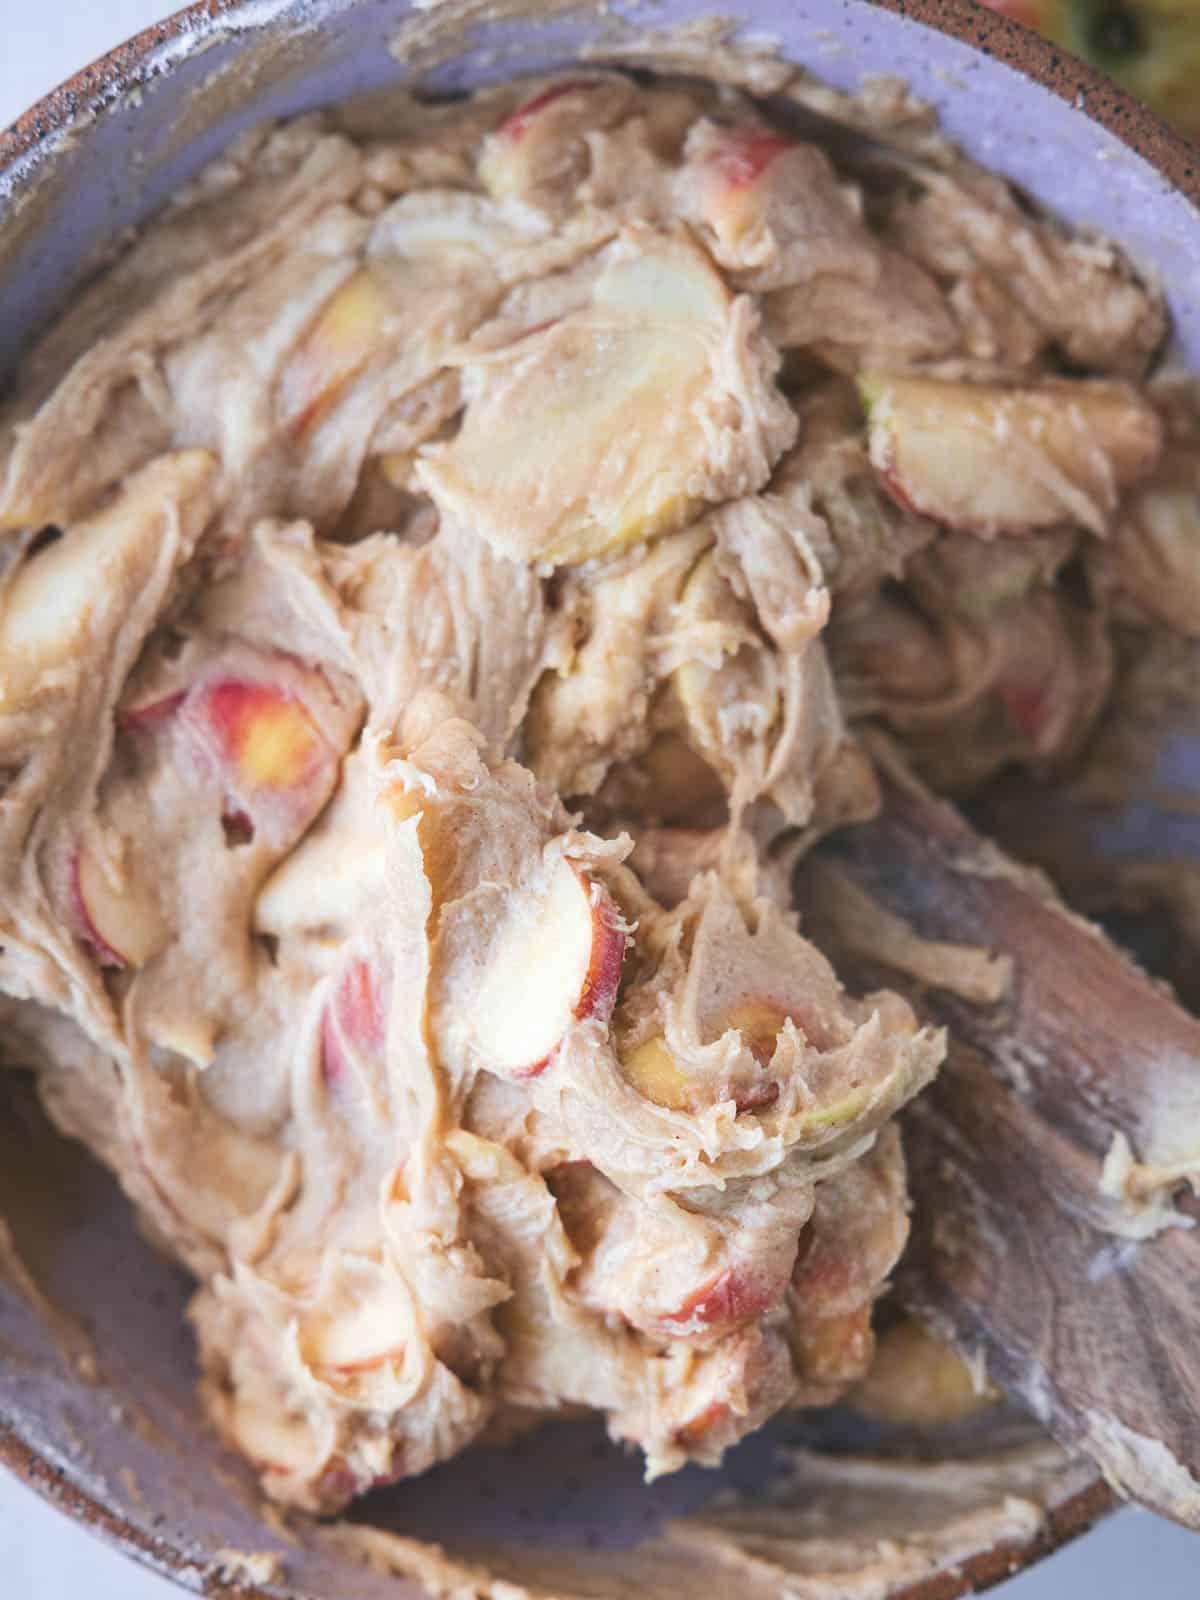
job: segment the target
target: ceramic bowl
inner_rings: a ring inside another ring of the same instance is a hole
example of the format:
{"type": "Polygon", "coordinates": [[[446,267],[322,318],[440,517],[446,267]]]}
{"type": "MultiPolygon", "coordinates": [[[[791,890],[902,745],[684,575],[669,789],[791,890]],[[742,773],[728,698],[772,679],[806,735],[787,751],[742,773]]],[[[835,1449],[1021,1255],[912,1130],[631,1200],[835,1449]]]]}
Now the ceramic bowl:
{"type": "MultiPolygon", "coordinates": [[[[1088,1466],[1046,1456],[1032,1476],[1011,1449],[1021,1425],[1001,1414],[955,1437],[878,1437],[837,1411],[779,1422],[734,1452],[719,1475],[691,1469],[646,1490],[635,1462],[607,1446],[598,1426],[555,1425],[503,1452],[480,1452],[370,1498],[357,1515],[380,1526],[447,1545],[536,1555],[561,1589],[590,1598],[612,1593],[614,1564],[647,1590],[646,1540],[681,1588],[758,1597],[867,1594],[941,1600],[999,1579],[1091,1525],[1112,1503],[1088,1466]],[[747,1508],[733,1534],[752,1545],[756,1515],[793,1529],[791,1577],[762,1561],[722,1570],[670,1535],[672,1521],[711,1513],[713,1496],[734,1488],[747,1508]],[[831,1493],[807,1485],[804,1449],[922,1454],[918,1492],[897,1494],[886,1470],[849,1468],[831,1493]],[[1023,1503],[1029,1510],[981,1533],[960,1500],[964,1485],[980,1507],[1023,1503]],[[890,1587],[869,1586],[880,1537],[892,1539],[906,1556],[890,1587]],[[858,1536],[832,1576],[817,1531],[858,1536]]],[[[70,1514],[191,1590],[352,1600],[415,1600],[418,1588],[356,1566],[311,1527],[285,1538],[263,1522],[250,1476],[205,1430],[194,1396],[194,1353],[183,1315],[189,1284],[141,1241],[114,1183],[48,1128],[20,1074],[0,1085],[0,1210],[13,1238],[0,1231],[0,1457],[70,1514]],[[280,1551],[286,1576],[262,1582],[221,1562],[220,1550],[280,1551]]],[[[558,67],[586,48],[622,55],[633,38],[709,16],[712,0],[662,0],[654,9],[536,0],[204,0],[118,48],[36,105],[0,141],[0,373],[11,372],[31,334],[63,305],[120,230],[147,216],[247,123],[406,82],[443,95],[515,73],[558,67]]],[[[881,72],[905,78],[974,157],[1011,177],[1062,217],[1111,233],[1167,289],[1183,358],[1200,368],[1200,156],[1109,83],[1018,26],[961,0],[735,0],[745,34],[773,36],[783,56],[842,88],[881,72]]]]}

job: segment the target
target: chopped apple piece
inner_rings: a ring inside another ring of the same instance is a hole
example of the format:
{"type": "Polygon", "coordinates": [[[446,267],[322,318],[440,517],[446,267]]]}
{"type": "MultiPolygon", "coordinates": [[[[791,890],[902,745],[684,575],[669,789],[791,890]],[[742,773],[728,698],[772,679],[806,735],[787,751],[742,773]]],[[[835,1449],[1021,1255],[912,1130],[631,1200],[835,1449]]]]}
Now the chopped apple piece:
{"type": "Polygon", "coordinates": [[[702,117],[694,122],[686,138],[684,164],[676,184],[676,196],[689,220],[694,220],[721,269],[736,273],[739,286],[770,290],[809,284],[830,274],[871,284],[878,282],[881,247],[865,225],[835,168],[821,149],[757,124],[727,124],[702,117]]]}
{"type": "Polygon", "coordinates": [[[242,1399],[234,1401],[227,1418],[230,1431],[241,1453],[260,1471],[287,1474],[301,1473],[311,1468],[317,1460],[317,1445],[311,1429],[304,1420],[280,1415],[276,1408],[242,1399]]]}
{"type": "Polygon", "coordinates": [[[273,684],[236,678],[220,679],[203,687],[190,700],[189,710],[207,727],[220,759],[229,767],[241,791],[288,791],[299,787],[314,776],[329,756],[329,747],[307,710],[298,700],[273,684]]]}
{"type": "MultiPolygon", "coordinates": [[[[263,886],[255,907],[255,927],[261,932],[278,936],[326,928],[349,931],[364,908],[377,899],[385,883],[387,838],[379,810],[354,756],[345,768],[342,785],[324,815],[291,855],[283,861],[263,886]]],[[[398,809],[395,799],[382,802],[394,816],[398,809]]]]}
{"type": "Polygon", "coordinates": [[[850,1312],[810,1321],[792,1328],[789,1340],[794,1363],[801,1377],[807,1381],[822,1384],[844,1385],[860,1379],[868,1369],[874,1347],[871,1324],[872,1306],[868,1303],[850,1312]]]}
{"type": "Polygon", "coordinates": [[[0,601],[0,709],[13,706],[53,677],[52,669],[67,659],[82,643],[96,608],[106,602],[118,603],[135,568],[149,570],[162,556],[165,526],[172,513],[192,502],[202,516],[207,504],[205,492],[216,468],[215,458],[204,450],[189,450],[161,456],[127,479],[114,500],[100,512],[62,532],[59,537],[24,561],[0,601]]]}
{"type": "Polygon", "coordinates": [[[702,207],[705,219],[723,246],[735,246],[750,230],[761,226],[767,201],[764,178],[772,164],[788,152],[797,149],[796,142],[770,129],[746,125],[722,129],[702,165],[704,176],[702,207]]]}
{"type": "Polygon", "coordinates": [[[385,1289],[358,1301],[348,1309],[315,1321],[303,1332],[302,1345],[306,1358],[315,1365],[348,1375],[369,1370],[401,1357],[404,1351],[403,1333],[411,1324],[412,1308],[407,1291],[399,1287],[390,1292],[385,1289]]]}
{"type": "Polygon", "coordinates": [[[978,1381],[971,1369],[952,1347],[937,1339],[915,1319],[906,1318],[881,1337],[869,1372],[849,1398],[855,1409],[872,1418],[904,1426],[939,1426],[958,1421],[994,1404],[999,1397],[994,1387],[978,1381]]]}
{"type": "Polygon", "coordinates": [[[643,1097],[658,1105],[671,1110],[687,1110],[693,1105],[694,1087],[677,1063],[661,1035],[655,1035],[619,1054],[620,1065],[625,1078],[643,1097]]]}
{"type": "Polygon", "coordinates": [[[736,1267],[728,1267],[721,1270],[697,1289],[672,1315],[664,1319],[674,1333],[726,1329],[759,1317],[782,1298],[787,1284],[786,1275],[774,1285],[763,1279],[755,1279],[736,1267]]]}
{"type": "Polygon", "coordinates": [[[187,690],[180,690],[163,697],[123,709],[117,713],[117,725],[120,731],[136,734],[151,733],[164,726],[181,707],[187,696],[187,690]]]}
{"type": "Polygon", "coordinates": [[[334,400],[342,388],[363,367],[380,344],[381,334],[391,311],[386,294],[369,268],[360,268],[334,292],[309,327],[283,369],[279,382],[280,412],[285,426],[298,433],[311,426],[334,400]]]}
{"type": "Polygon", "coordinates": [[[1114,538],[1113,563],[1120,584],[1149,614],[1189,637],[1200,637],[1200,476],[1194,456],[1187,456],[1133,497],[1114,538]]]}
{"type": "Polygon", "coordinates": [[[787,1020],[797,1021],[796,1015],[771,1000],[748,999],[733,1008],[729,1014],[727,1027],[737,1030],[756,1061],[762,1066],[768,1066],[774,1054],[779,1033],[787,1020]]]}
{"type": "Polygon", "coordinates": [[[168,942],[169,931],[154,900],[130,876],[126,867],[101,856],[86,840],[78,848],[72,870],[72,898],[81,926],[81,933],[102,966],[118,968],[145,966],[168,942]]]}
{"type": "Polygon", "coordinates": [[[1118,382],[1047,380],[1034,387],[1014,387],[868,374],[859,383],[867,411],[870,458],[886,489],[904,507],[982,537],[1024,533],[1070,522],[1103,536],[1121,491],[1152,471],[1162,447],[1162,425],[1156,413],[1136,391],[1118,382]]]}
{"type": "Polygon", "coordinates": [[[478,530],[502,554],[520,561],[577,562],[676,530],[692,518],[700,504],[759,488],[795,432],[795,418],[771,382],[777,359],[734,311],[731,295],[701,253],[684,239],[640,228],[631,231],[633,251],[618,243],[595,283],[590,304],[514,345],[506,362],[488,362],[471,371],[467,384],[475,393],[456,439],[430,448],[417,464],[417,476],[443,512],[478,530]],[[743,333],[746,346],[733,358],[724,352],[743,333]]]}
{"type": "Polygon", "coordinates": [[[167,1017],[154,1015],[147,1018],[147,1032],[153,1044],[183,1057],[202,1069],[211,1064],[215,1054],[216,1038],[211,1020],[194,1015],[167,1017]]]}
{"type": "MultiPolygon", "coordinates": [[[[672,1054],[663,1035],[653,1035],[637,1045],[617,1051],[624,1078],[646,1099],[669,1110],[690,1110],[724,1097],[733,1100],[739,1113],[766,1108],[778,1099],[779,1084],[768,1078],[753,1082],[739,1077],[734,1083],[716,1084],[688,1076],[672,1054]]],[[[716,1032],[738,1030],[746,1047],[761,1067],[770,1065],[778,1034],[790,1013],[771,1002],[748,1000],[733,1009],[716,1032]]]]}
{"type": "Polygon", "coordinates": [[[351,1075],[351,1055],[377,1057],[385,1042],[387,1026],[386,1005],[376,973],[365,959],[355,958],[345,968],[334,989],[333,995],[322,1017],[320,1030],[322,1075],[330,1087],[343,1087],[351,1075]]]}
{"type": "Polygon", "coordinates": [[[512,936],[500,944],[477,993],[474,1027],[481,1055],[496,1072],[512,1077],[532,1077],[546,1068],[573,1021],[594,1018],[605,1022],[611,1014],[620,980],[626,937],[616,906],[605,889],[579,872],[567,859],[559,858],[543,895],[522,914],[515,915],[507,926],[512,936]]]}
{"type": "Polygon", "coordinates": [[[752,745],[764,747],[780,716],[779,683],[773,660],[755,626],[753,612],[723,577],[715,555],[710,551],[696,564],[681,592],[676,627],[693,644],[693,651],[674,672],[672,682],[686,721],[689,742],[729,785],[735,782],[752,745]]]}
{"type": "Polygon", "coordinates": [[[532,202],[557,198],[562,191],[573,187],[585,170],[587,151],[583,135],[590,129],[611,125],[637,94],[632,85],[623,78],[622,77],[571,78],[550,84],[525,102],[485,139],[477,170],[481,181],[493,199],[532,202]]]}

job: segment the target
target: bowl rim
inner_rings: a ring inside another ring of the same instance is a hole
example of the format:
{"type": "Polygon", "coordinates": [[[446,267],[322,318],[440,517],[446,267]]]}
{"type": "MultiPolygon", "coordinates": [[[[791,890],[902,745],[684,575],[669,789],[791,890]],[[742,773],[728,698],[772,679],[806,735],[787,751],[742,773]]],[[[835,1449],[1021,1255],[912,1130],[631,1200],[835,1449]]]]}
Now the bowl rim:
{"type": "MultiPolygon", "coordinates": [[[[1168,183],[1200,209],[1200,149],[1113,81],[1010,16],[972,0],[866,0],[870,4],[936,30],[977,49],[1077,107],[1155,169],[1168,183]]],[[[31,176],[63,135],[101,115],[132,90],[170,71],[180,58],[163,48],[183,40],[196,41],[246,12],[238,31],[258,32],[281,25],[302,0],[285,0],[267,16],[255,16],[256,0],[196,0],[123,41],[44,95],[0,134],[0,186],[31,176]]],[[[115,1512],[84,1491],[15,1429],[0,1420],[0,1463],[51,1504],[140,1564],[194,1589],[197,1570],[194,1557],[115,1512]]],[[[1098,1476],[1051,1510],[1042,1528],[1032,1539],[994,1546],[954,1568],[908,1586],[894,1600],[949,1600],[999,1584],[1088,1531],[1119,1504],[1113,1490],[1098,1476]]],[[[252,1584],[220,1582],[220,1593],[250,1600],[272,1600],[267,1590],[252,1584]]],[[[211,1581],[202,1577],[203,1593],[216,1593],[211,1581]]]]}

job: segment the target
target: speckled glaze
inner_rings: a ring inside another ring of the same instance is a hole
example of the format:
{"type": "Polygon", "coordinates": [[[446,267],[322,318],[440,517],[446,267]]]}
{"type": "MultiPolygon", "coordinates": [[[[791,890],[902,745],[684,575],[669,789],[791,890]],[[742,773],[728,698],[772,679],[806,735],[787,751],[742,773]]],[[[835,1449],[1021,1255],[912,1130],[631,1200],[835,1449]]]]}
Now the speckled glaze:
{"type": "MultiPolygon", "coordinates": [[[[11,1219],[23,1259],[63,1319],[57,1340],[0,1270],[0,1459],[96,1532],[196,1592],[313,1596],[318,1600],[411,1600],[416,1592],[395,1580],[375,1577],[316,1547],[290,1548],[258,1520],[249,1477],[202,1429],[192,1391],[195,1357],[182,1315],[188,1284],[139,1240],[116,1185],[46,1129],[22,1080],[0,1083],[0,1216],[11,1219]],[[283,1551],[291,1586],[266,1590],[226,1585],[210,1560],[221,1546],[283,1551]],[[79,1376],[94,1351],[99,1381],[79,1376]]],[[[413,77],[387,48],[413,9],[409,0],[203,0],[121,46],[43,100],[0,137],[0,375],[10,373],[22,350],[120,230],[145,217],[244,125],[413,77]]],[[[1009,175],[1061,215],[1115,235],[1168,289],[1182,357],[1200,368],[1200,154],[1117,88],[1017,24],[964,0],[661,0],[639,27],[734,11],[754,33],[776,36],[786,56],[841,87],[854,87],[865,73],[896,72],[938,108],[948,128],[977,159],[1009,175]]],[[[464,1524],[484,1538],[511,1535],[551,1543],[631,1541],[666,1516],[696,1509],[723,1483],[751,1490],[770,1481],[781,1443],[861,1443],[843,1416],[822,1423],[785,1422],[739,1449],[722,1475],[689,1471],[644,1491],[634,1463],[605,1447],[596,1430],[571,1427],[523,1442],[505,1462],[475,1456],[376,1498],[370,1517],[405,1532],[451,1541],[464,1524]]],[[[474,28],[460,46],[424,58],[421,82],[441,92],[559,64],[620,21],[587,3],[570,13],[548,4],[543,15],[474,28]]],[[[997,1581],[1090,1526],[1113,1502],[1103,1484],[1074,1479],[1035,1542],[995,1549],[910,1591],[905,1600],[943,1600],[997,1581]]],[[[1200,821],[1184,846],[1200,851],[1200,821]]]]}

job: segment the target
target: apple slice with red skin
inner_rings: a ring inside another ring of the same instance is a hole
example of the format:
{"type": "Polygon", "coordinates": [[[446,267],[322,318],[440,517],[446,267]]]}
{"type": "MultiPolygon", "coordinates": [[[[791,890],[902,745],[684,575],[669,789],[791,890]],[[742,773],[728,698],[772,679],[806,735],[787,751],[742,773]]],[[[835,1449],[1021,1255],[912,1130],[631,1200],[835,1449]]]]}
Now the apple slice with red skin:
{"type": "Polygon", "coordinates": [[[1104,536],[1120,490],[1143,479],[1155,466],[1162,446],[1162,425],[1156,413],[1135,389],[1110,381],[1054,379],[1023,387],[872,373],[861,376],[858,386],[867,412],[869,455],[885,490],[905,509],[984,538],[1020,534],[1071,522],[1104,536]]]}
{"type": "Polygon", "coordinates": [[[508,199],[535,200],[544,184],[568,178],[579,164],[583,151],[584,118],[598,127],[611,123],[613,113],[635,96],[631,85],[621,78],[573,78],[548,85],[518,107],[484,142],[478,163],[478,175],[485,189],[497,202],[508,199]]]}
{"type": "Polygon", "coordinates": [[[118,731],[135,735],[152,733],[166,725],[183,704],[187,696],[187,690],[180,690],[154,700],[124,708],[117,713],[116,722],[118,731]]]}
{"type": "Polygon", "coordinates": [[[774,1284],[765,1277],[738,1266],[729,1266],[719,1270],[689,1295],[676,1311],[663,1319],[664,1327],[675,1337],[725,1330],[753,1320],[781,1301],[786,1290],[789,1274],[785,1274],[774,1284]]]}
{"type": "Polygon", "coordinates": [[[584,93],[597,87],[596,80],[574,79],[552,85],[527,101],[508,117],[501,125],[498,132],[515,144],[520,143],[542,111],[568,95],[584,93]]]}
{"type": "Polygon", "coordinates": [[[232,678],[209,683],[191,697],[191,709],[208,727],[218,754],[247,790],[291,790],[300,786],[315,773],[329,753],[326,743],[305,707],[297,699],[270,683],[232,678]]]}
{"type": "Polygon", "coordinates": [[[69,895],[82,937],[102,967],[117,969],[142,966],[164,947],[170,934],[157,907],[133,881],[114,882],[86,841],[80,843],[71,862],[69,895]]]}
{"type": "Polygon", "coordinates": [[[771,166],[782,156],[796,149],[796,142],[770,129],[746,125],[721,128],[699,163],[701,209],[703,217],[721,245],[731,249],[765,219],[770,201],[768,190],[771,166]]]}
{"type": "Polygon", "coordinates": [[[544,891],[509,924],[511,939],[500,940],[480,986],[475,1003],[475,1031],[482,1057],[497,1074],[512,1078],[533,1078],[547,1067],[574,1022],[592,1018],[607,1023],[615,1003],[626,945],[626,933],[618,909],[606,889],[562,856],[552,867],[544,891]]]}
{"type": "Polygon", "coordinates": [[[769,129],[744,127],[729,130],[726,144],[713,159],[713,164],[730,189],[734,191],[748,187],[757,181],[776,157],[795,147],[794,141],[769,129]]]}
{"type": "Polygon", "coordinates": [[[349,1081],[351,1068],[346,1045],[369,1057],[377,1057],[382,1050],[386,1037],[387,1018],[385,1000],[375,971],[365,959],[356,956],[346,967],[334,988],[331,998],[322,1016],[320,1031],[322,1077],[332,1089],[343,1089],[349,1081]]]}
{"type": "MultiPolygon", "coordinates": [[[[116,719],[119,731],[137,736],[153,734],[168,725],[176,715],[185,714],[189,725],[221,768],[228,772],[239,795],[301,791],[318,775],[332,754],[327,741],[300,698],[270,680],[235,675],[214,678],[122,710],[116,719]]],[[[233,804],[231,818],[244,809],[233,804]]]]}
{"type": "Polygon", "coordinates": [[[359,268],[333,292],[308,327],[282,371],[279,382],[279,405],[284,424],[292,434],[301,434],[314,425],[328,409],[348,382],[361,370],[380,345],[383,331],[391,310],[386,294],[368,267],[359,268]]]}

